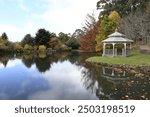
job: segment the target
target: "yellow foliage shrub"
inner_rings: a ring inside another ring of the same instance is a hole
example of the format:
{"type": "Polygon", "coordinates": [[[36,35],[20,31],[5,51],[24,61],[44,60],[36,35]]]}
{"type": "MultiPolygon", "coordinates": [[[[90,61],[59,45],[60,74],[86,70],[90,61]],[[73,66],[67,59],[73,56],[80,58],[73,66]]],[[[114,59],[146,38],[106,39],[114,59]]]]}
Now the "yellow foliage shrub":
{"type": "Polygon", "coordinates": [[[40,45],[39,48],[39,52],[45,52],[46,51],[46,47],[44,45],[40,45]]]}
{"type": "Polygon", "coordinates": [[[34,48],[30,45],[26,44],[24,47],[25,50],[32,50],[34,48]]]}

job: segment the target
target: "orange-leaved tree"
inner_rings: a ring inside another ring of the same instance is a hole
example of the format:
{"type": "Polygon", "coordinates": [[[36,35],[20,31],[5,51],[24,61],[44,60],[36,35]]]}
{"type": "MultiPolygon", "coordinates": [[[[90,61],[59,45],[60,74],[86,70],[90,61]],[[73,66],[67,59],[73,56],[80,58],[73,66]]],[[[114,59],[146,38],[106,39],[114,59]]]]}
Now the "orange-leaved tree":
{"type": "Polygon", "coordinates": [[[85,26],[83,28],[84,33],[80,38],[80,50],[91,52],[95,51],[95,49],[96,41],[95,43],[96,36],[98,32],[98,30],[99,22],[97,22],[93,15],[94,14],[90,15],[88,13],[86,20],[85,26]]]}

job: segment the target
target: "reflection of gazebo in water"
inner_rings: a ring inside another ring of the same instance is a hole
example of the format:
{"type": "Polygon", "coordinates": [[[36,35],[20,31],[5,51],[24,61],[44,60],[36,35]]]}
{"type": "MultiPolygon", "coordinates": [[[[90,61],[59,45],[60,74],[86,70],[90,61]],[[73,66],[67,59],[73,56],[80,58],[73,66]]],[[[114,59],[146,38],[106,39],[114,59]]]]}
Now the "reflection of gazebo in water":
{"type": "Polygon", "coordinates": [[[111,57],[120,56],[126,57],[130,55],[131,53],[131,42],[132,44],[133,40],[128,39],[124,36],[126,35],[120,34],[122,33],[117,32],[117,29],[113,34],[109,35],[107,39],[102,41],[103,45],[103,56],[107,56],[111,57]]]}
{"type": "Polygon", "coordinates": [[[107,67],[102,67],[102,70],[101,77],[106,78],[106,79],[114,84],[119,84],[123,81],[127,79],[129,76],[129,74],[127,73],[128,72],[122,69],[121,68],[121,72],[120,73],[115,70],[115,69],[107,67]]]}

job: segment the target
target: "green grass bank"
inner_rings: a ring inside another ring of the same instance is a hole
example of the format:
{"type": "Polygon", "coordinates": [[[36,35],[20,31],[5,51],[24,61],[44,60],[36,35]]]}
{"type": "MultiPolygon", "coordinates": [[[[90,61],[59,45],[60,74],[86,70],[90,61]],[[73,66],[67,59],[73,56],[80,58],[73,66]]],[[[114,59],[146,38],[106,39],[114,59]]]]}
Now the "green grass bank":
{"type": "Polygon", "coordinates": [[[115,64],[119,64],[134,65],[143,65],[150,66],[150,55],[145,55],[138,52],[134,52],[131,56],[127,57],[114,57],[116,58],[105,57],[97,56],[91,57],[86,60],[88,62],[96,62],[100,63],[115,64]]]}

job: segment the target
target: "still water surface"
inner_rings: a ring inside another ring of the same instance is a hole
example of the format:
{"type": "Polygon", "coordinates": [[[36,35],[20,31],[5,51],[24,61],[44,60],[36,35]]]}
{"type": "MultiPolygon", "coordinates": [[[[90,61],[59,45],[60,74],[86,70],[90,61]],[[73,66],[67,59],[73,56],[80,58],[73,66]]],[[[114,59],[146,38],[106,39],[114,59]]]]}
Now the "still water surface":
{"type": "Polygon", "coordinates": [[[150,99],[150,77],[149,72],[144,72],[143,70],[135,69],[126,69],[103,66],[94,65],[87,63],[85,63],[85,59],[94,55],[87,53],[89,54],[69,53],[56,53],[50,56],[40,55],[10,55],[0,56],[0,99],[13,99],[23,100],[21,99],[28,100],[34,100],[38,99],[42,100],[45,99],[52,100],[50,99],[60,100],[58,99],[64,100],[71,99],[75,100],[79,99],[83,100],[108,99],[150,99]]]}

